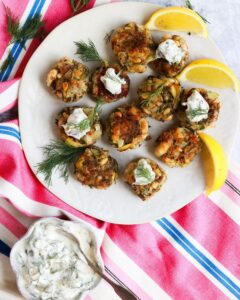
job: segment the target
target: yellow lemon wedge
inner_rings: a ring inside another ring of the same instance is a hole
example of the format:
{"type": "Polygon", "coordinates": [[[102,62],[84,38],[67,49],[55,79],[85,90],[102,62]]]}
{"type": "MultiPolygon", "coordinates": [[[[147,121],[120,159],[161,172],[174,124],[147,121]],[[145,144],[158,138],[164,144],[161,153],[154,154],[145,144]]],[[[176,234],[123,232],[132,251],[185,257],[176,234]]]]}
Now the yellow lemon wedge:
{"type": "Polygon", "coordinates": [[[150,18],[144,26],[150,30],[171,31],[177,31],[190,32],[202,36],[206,38],[208,37],[208,31],[206,26],[203,20],[197,13],[192,10],[188,8],[182,7],[168,7],[166,8],[162,8],[153,13],[150,18]]]}
{"type": "Polygon", "coordinates": [[[200,59],[194,61],[187,65],[177,77],[178,80],[183,81],[189,81],[223,89],[226,88],[232,88],[236,91],[240,92],[240,86],[239,82],[237,78],[233,72],[228,66],[223,63],[216,60],[210,59],[200,59]]]}
{"type": "Polygon", "coordinates": [[[224,183],[226,179],[228,170],[228,166],[227,157],[222,147],[214,138],[209,135],[205,133],[199,132],[199,135],[203,143],[202,158],[204,167],[204,171],[206,184],[206,194],[208,195],[212,192],[218,190],[224,183]]]}

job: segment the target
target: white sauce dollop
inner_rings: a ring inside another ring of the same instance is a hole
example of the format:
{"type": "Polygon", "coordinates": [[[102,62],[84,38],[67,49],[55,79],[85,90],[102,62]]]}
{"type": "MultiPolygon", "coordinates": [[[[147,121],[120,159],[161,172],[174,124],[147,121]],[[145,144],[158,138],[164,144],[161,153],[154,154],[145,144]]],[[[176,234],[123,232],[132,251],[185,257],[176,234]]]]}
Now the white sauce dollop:
{"type": "Polygon", "coordinates": [[[79,248],[80,243],[81,249],[93,264],[97,265],[98,261],[96,255],[96,246],[93,234],[79,223],[71,222],[53,218],[45,218],[35,223],[27,237],[19,241],[11,254],[11,262],[14,270],[17,272],[19,288],[26,299],[71,300],[79,299],[81,293],[94,287],[98,282],[100,278],[91,268],[86,261],[79,248]]]}
{"type": "Polygon", "coordinates": [[[203,120],[208,118],[209,106],[209,104],[208,103],[198,91],[194,90],[194,92],[187,98],[187,102],[183,103],[183,105],[187,105],[186,114],[188,119],[192,122],[199,122],[203,120]]]}
{"type": "Polygon", "coordinates": [[[156,51],[156,58],[163,58],[167,60],[170,64],[180,63],[180,62],[183,58],[185,55],[184,51],[179,47],[177,45],[172,39],[168,39],[161,43],[160,43],[156,51]]]}
{"type": "Polygon", "coordinates": [[[84,113],[82,108],[76,108],[69,116],[65,125],[62,125],[66,134],[69,136],[73,137],[78,140],[85,136],[87,132],[89,132],[91,128],[92,127],[88,126],[83,130],[80,130],[78,126],[82,121],[88,119],[88,116],[84,113]]]}
{"type": "Polygon", "coordinates": [[[153,171],[151,166],[147,161],[146,159],[140,159],[138,162],[137,166],[134,171],[135,183],[137,185],[146,185],[152,183],[155,179],[156,174],[153,171]]]}
{"type": "Polygon", "coordinates": [[[104,76],[101,76],[100,80],[101,80],[107,90],[112,94],[120,94],[122,90],[122,85],[127,83],[126,82],[125,79],[120,78],[120,76],[119,75],[115,73],[115,69],[111,68],[108,68],[104,76]]]}

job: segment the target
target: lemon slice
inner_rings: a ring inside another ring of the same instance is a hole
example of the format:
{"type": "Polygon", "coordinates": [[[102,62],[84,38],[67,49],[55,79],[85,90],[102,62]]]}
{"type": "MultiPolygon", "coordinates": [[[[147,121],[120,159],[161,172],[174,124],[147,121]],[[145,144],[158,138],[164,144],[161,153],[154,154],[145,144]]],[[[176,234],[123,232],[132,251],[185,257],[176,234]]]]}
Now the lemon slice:
{"type": "Polygon", "coordinates": [[[177,77],[178,80],[183,81],[190,81],[210,86],[218,88],[232,88],[236,91],[240,92],[240,86],[239,82],[237,78],[233,72],[228,66],[221,62],[211,59],[200,59],[194,61],[187,65],[177,77]]]}
{"type": "Polygon", "coordinates": [[[202,157],[203,161],[204,169],[206,185],[206,194],[208,195],[212,192],[218,190],[224,183],[226,179],[228,170],[228,164],[226,155],[222,147],[214,138],[209,135],[205,133],[200,132],[198,133],[203,143],[202,157]]]}
{"type": "Polygon", "coordinates": [[[150,30],[173,31],[177,31],[190,32],[202,36],[206,38],[208,37],[208,31],[206,26],[203,20],[197,13],[192,10],[188,8],[180,7],[169,7],[165,8],[161,8],[154,13],[152,15],[144,26],[150,30]]]}

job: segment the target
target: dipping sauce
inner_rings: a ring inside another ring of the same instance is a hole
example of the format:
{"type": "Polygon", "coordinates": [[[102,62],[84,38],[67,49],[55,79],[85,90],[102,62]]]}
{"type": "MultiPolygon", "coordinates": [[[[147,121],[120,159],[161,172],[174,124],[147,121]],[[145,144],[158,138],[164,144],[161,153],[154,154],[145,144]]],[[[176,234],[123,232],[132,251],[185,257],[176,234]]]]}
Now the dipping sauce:
{"type": "Polygon", "coordinates": [[[67,300],[71,300],[80,299],[81,294],[85,291],[91,289],[96,286],[100,279],[99,275],[94,272],[81,253],[81,249],[86,256],[96,267],[100,269],[100,264],[97,255],[97,250],[95,238],[92,232],[87,229],[82,224],[75,222],[65,221],[55,218],[43,218],[33,225],[25,237],[16,243],[11,253],[11,264],[17,276],[18,282],[18,286],[23,295],[26,299],[67,300]]]}

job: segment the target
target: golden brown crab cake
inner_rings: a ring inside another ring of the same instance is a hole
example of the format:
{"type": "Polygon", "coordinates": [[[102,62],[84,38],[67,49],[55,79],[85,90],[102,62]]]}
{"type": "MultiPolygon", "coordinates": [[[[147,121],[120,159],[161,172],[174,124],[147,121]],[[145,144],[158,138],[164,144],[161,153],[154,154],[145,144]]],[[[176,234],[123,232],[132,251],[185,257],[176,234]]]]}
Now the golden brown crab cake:
{"type": "Polygon", "coordinates": [[[120,151],[124,151],[129,149],[133,149],[137,147],[147,138],[148,134],[148,123],[141,110],[134,106],[125,105],[117,108],[112,112],[108,118],[107,123],[106,130],[111,144],[112,144],[120,151]]]}
{"type": "Polygon", "coordinates": [[[104,102],[109,103],[116,101],[128,95],[130,84],[130,80],[128,76],[126,71],[121,68],[120,65],[116,64],[112,65],[107,65],[109,64],[105,62],[93,72],[91,79],[90,92],[92,96],[95,100],[99,98],[103,100],[104,102]]]}
{"type": "Polygon", "coordinates": [[[161,189],[162,185],[166,182],[167,176],[165,172],[159,167],[157,163],[150,159],[146,158],[140,158],[133,161],[129,163],[125,169],[123,177],[124,181],[130,185],[135,193],[143,200],[146,200],[161,189]]]}
{"type": "Polygon", "coordinates": [[[177,116],[182,126],[189,128],[195,131],[204,129],[210,126],[214,126],[218,118],[220,110],[221,104],[219,100],[219,96],[217,93],[213,92],[200,88],[191,88],[193,89],[188,89],[183,92],[181,96],[181,100],[177,114],[177,116]]]}
{"type": "Polygon", "coordinates": [[[85,147],[93,144],[101,137],[102,133],[102,128],[100,122],[98,113],[96,113],[92,107],[78,107],[67,107],[62,110],[59,114],[56,120],[56,124],[59,130],[61,139],[67,144],[73,147],[85,147]]]}
{"type": "Polygon", "coordinates": [[[111,42],[112,48],[117,58],[121,65],[125,67],[129,72],[133,72],[140,73],[144,72],[148,63],[155,58],[155,51],[156,47],[150,32],[143,26],[132,22],[118,28],[114,32],[111,37],[111,42]]]}
{"type": "Polygon", "coordinates": [[[195,157],[201,150],[201,145],[202,147],[201,141],[198,135],[190,130],[186,128],[179,127],[165,131],[161,134],[157,140],[157,144],[155,148],[155,155],[161,159],[165,163],[170,167],[183,167],[188,165],[195,157]]]}
{"type": "Polygon", "coordinates": [[[116,160],[109,155],[108,151],[98,147],[92,146],[86,148],[83,154],[81,154],[75,164],[75,169],[74,173],[77,180],[83,184],[94,188],[101,189],[105,189],[111,186],[117,180],[118,176],[118,165],[116,160]]]}
{"type": "Polygon", "coordinates": [[[47,82],[46,80],[47,85],[55,96],[56,96],[65,102],[73,102],[78,100],[84,96],[87,93],[89,80],[88,71],[86,66],[72,59],[65,57],[61,59],[52,67],[47,76],[47,82]]]}
{"type": "Polygon", "coordinates": [[[150,63],[150,67],[154,70],[160,75],[163,75],[169,77],[175,77],[186,65],[188,61],[189,56],[188,51],[188,46],[183,38],[177,35],[164,35],[159,42],[158,47],[156,51],[156,59],[150,63]]]}
{"type": "Polygon", "coordinates": [[[181,88],[179,81],[173,78],[149,76],[140,86],[138,89],[139,104],[143,112],[149,116],[157,120],[162,121],[167,121],[171,120],[180,100],[181,88]]]}

